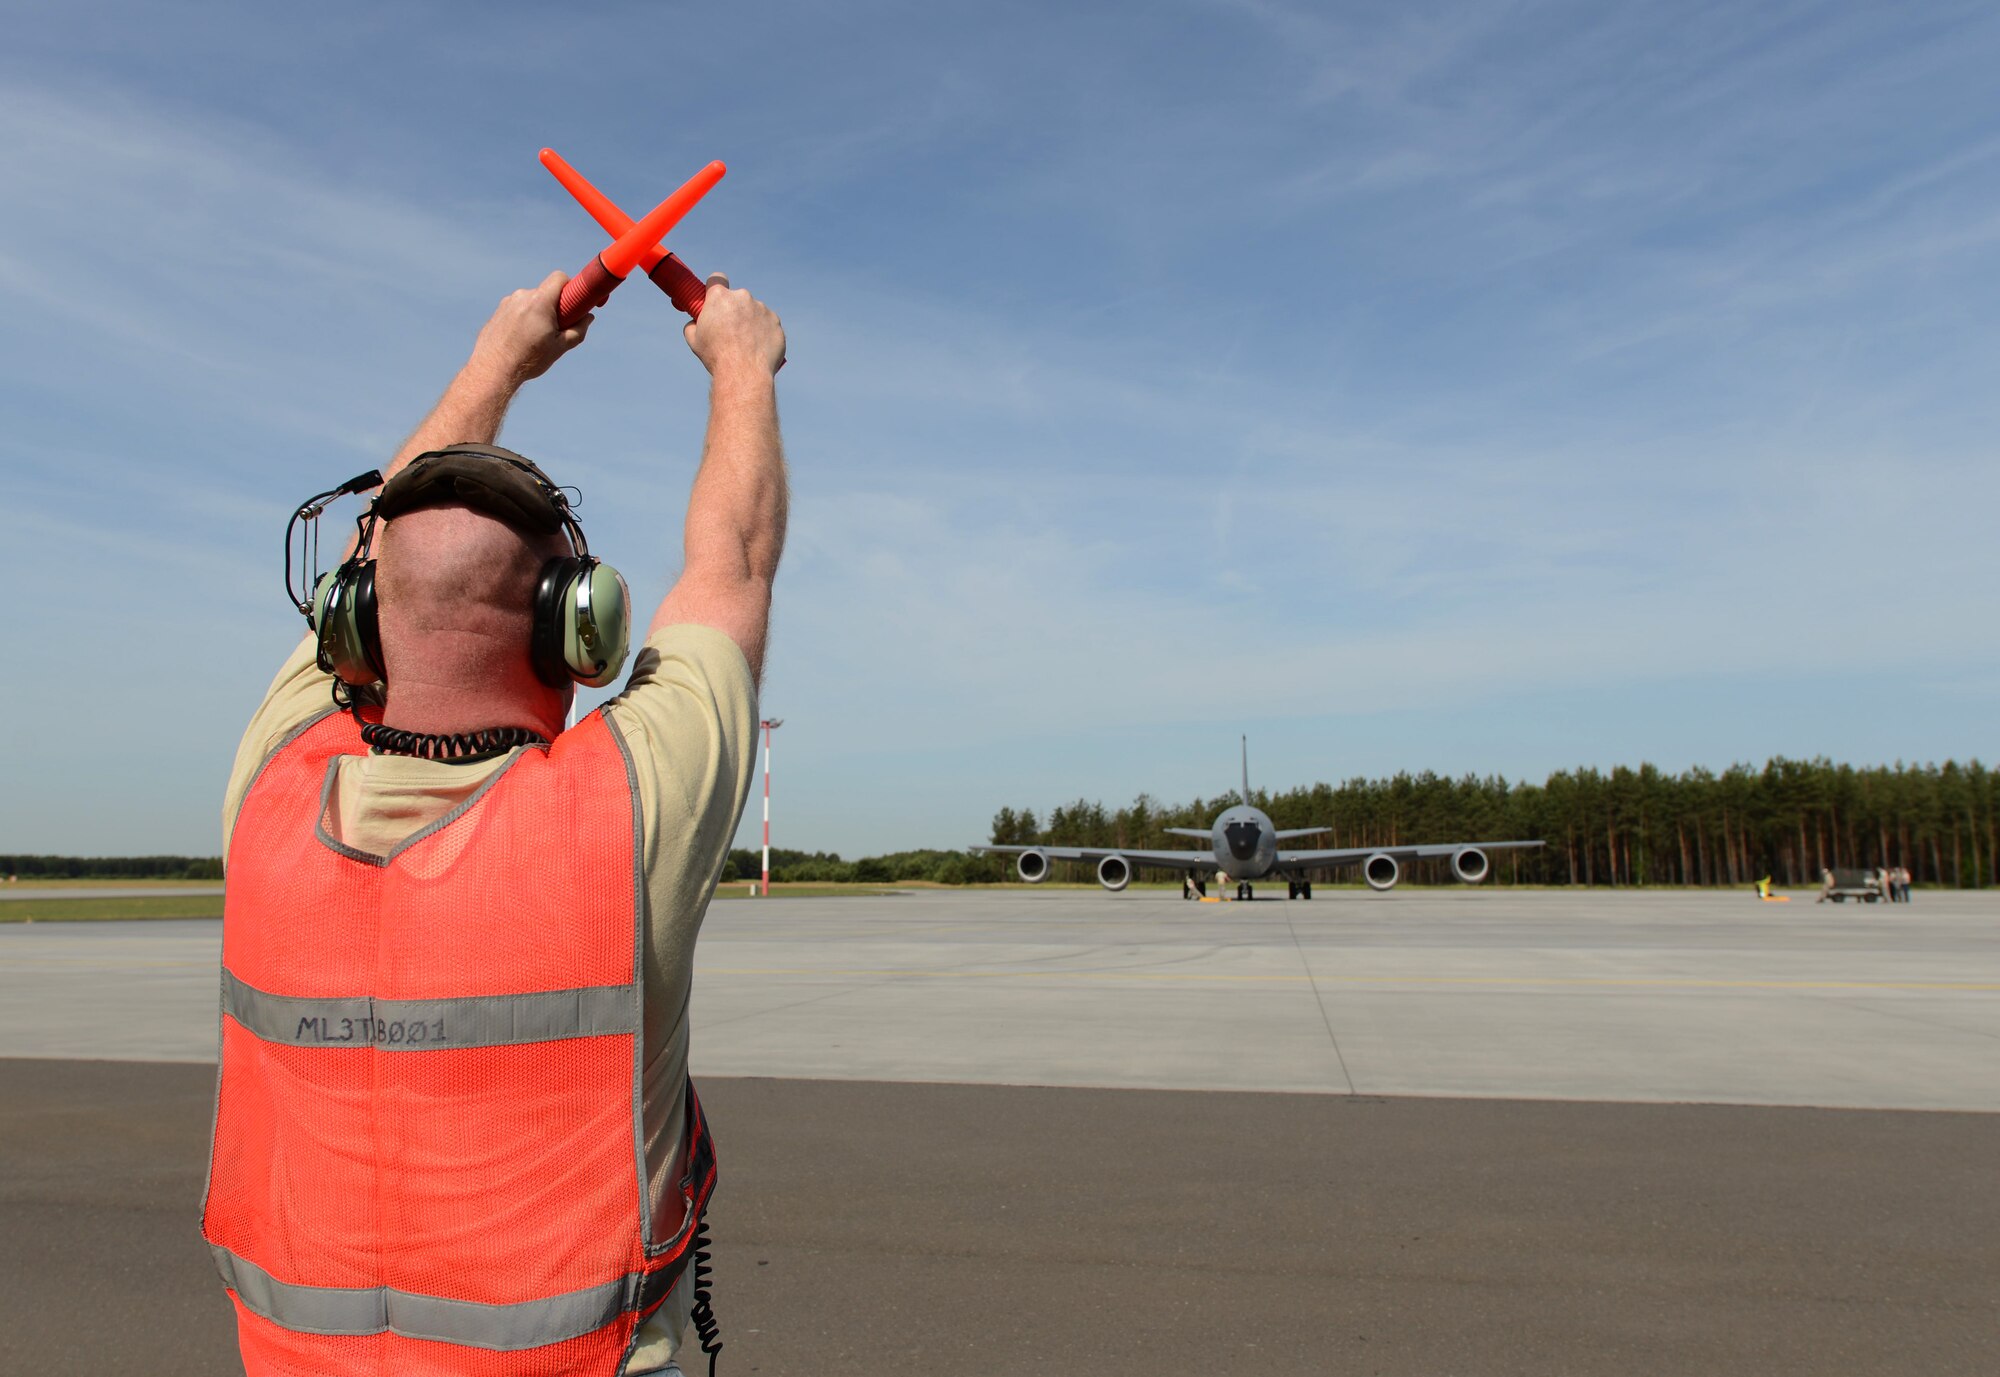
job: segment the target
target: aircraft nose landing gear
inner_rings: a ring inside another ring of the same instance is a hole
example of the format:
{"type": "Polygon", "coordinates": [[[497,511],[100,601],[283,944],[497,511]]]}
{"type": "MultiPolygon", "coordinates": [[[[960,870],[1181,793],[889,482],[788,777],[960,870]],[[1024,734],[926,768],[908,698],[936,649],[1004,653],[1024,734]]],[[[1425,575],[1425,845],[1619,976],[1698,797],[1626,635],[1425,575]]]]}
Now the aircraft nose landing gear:
{"type": "Polygon", "coordinates": [[[1237,887],[1237,897],[1239,901],[1247,901],[1253,898],[1253,887],[1248,881],[1240,882],[1237,887]]]}

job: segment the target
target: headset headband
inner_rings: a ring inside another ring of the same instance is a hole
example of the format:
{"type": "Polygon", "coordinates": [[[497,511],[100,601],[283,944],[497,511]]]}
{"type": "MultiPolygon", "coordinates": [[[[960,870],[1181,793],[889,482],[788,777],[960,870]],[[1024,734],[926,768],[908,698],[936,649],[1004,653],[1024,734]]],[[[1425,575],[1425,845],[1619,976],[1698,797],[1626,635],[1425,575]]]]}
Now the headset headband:
{"type": "Polygon", "coordinates": [[[588,556],[588,547],[566,493],[527,458],[500,447],[462,444],[420,454],[384,486],[371,508],[376,519],[390,520],[414,510],[445,505],[463,505],[478,510],[524,533],[542,536],[565,530],[577,555],[588,556]]]}

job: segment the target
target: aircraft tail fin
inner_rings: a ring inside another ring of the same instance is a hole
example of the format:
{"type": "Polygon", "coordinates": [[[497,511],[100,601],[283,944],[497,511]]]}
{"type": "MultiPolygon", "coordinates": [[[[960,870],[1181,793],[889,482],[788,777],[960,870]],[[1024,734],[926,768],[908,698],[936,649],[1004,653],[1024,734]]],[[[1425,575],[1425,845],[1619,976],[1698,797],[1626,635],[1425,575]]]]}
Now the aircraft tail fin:
{"type": "Polygon", "coordinates": [[[1241,737],[1242,755],[1242,798],[1244,805],[1249,806],[1251,802],[1247,763],[1247,734],[1241,737]]]}

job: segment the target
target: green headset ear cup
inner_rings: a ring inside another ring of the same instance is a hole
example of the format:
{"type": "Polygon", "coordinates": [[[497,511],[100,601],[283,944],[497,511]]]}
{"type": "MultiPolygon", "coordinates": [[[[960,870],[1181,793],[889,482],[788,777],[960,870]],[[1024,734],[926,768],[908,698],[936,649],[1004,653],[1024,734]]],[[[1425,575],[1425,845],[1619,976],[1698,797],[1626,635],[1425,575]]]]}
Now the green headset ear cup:
{"type": "Polygon", "coordinates": [[[383,682],[386,678],[385,661],[381,645],[376,580],[377,563],[371,559],[362,565],[356,577],[354,604],[355,619],[364,670],[374,677],[368,682],[383,682]]]}
{"type": "Polygon", "coordinates": [[[563,651],[566,602],[570,602],[569,591],[587,561],[574,556],[558,556],[543,564],[533,603],[530,649],[532,665],[538,678],[550,687],[565,688],[573,681],[563,651]]]}
{"type": "Polygon", "coordinates": [[[370,559],[359,564],[347,563],[321,577],[314,589],[309,625],[317,632],[318,666],[351,686],[367,686],[382,681],[378,615],[375,594],[375,563],[370,559]]]}
{"type": "Polygon", "coordinates": [[[569,556],[550,559],[543,567],[534,601],[531,657],[537,676],[552,687],[565,687],[574,682],[601,688],[616,679],[628,654],[630,635],[629,598],[624,581],[615,569],[587,557],[569,556]]]}
{"type": "Polygon", "coordinates": [[[603,687],[615,681],[629,654],[631,623],[628,589],[621,575],[611,566],[592,560],[565,589],[561,621],[563,657],[571,678],[589,687],[603,687]]]}

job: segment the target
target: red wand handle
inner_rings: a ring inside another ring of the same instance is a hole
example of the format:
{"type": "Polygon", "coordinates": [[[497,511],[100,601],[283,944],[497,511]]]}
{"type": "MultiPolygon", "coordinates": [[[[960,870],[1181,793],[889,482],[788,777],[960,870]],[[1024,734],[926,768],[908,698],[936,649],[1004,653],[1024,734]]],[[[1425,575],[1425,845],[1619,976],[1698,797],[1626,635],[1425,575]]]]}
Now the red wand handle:
{"type": "Polygon", "coordinates": [[[705,283],[699,278],[672,252],[662,254],[657,264],[649,271],[648,276],[669,298],[674,307],[698,321],[704,305],[706,292],[705,283]]]}
{"type": "Polygon", "coordinates": [[[623,279],[609,271],[600,255],[593,257],[583,270],[565,284],[559,298],[557,312],[558,329],[571,329],[587,314],[603,304],[623,279]]]}
{"type": "MultiPolygon", "coordinates": [[[[669,298],[673,306],[698,321],[705,303],[706,283],[699,278],[672,252],[663,252],[659,262],[649,271],[648,276],[669,298]]],[[[776,367],[781,370],[786,362],[782,358],[776,367]]]]}

